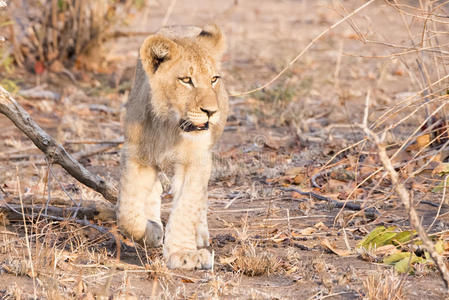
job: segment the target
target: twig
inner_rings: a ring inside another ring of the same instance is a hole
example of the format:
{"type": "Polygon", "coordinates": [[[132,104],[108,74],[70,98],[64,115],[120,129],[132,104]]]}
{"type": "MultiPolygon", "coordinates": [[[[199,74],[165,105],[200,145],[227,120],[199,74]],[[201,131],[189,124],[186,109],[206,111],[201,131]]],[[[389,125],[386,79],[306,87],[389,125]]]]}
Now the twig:
{"type": "Polygon", "coordinates": [[[228,202],[224,208],[227,209],[232,205],[235,200],[243,198],[243,195],[239,193],[238,195],[233,198],[228,202]]]}
{"type": "Polygon", "coordinates": [[[47,207],[49,206],[51,198],[51,183],[50,185],[52,173],[50,172],[51,166],[50,162],[46,159],[47,165],[46,179],[47,193],[47,200],[45,204],[45,208],[44,213],[47,214],[47,207]]]}
{"type": "Polygon", "coordinates": [[[177,1],[176,0],[172,0],[169,6],[163,19],[161,23],[161,27],[162,27],[166,26],[171,15],[173,11],[175,5],[177,1]]]}
{"type": "MultiPolygon", "coordinates": [[[[395,190],[406,209],[409,213],[409,219],[412,226],[416,229],[425,249],[426,249],[435,263],[445,284],[446,288],[448,288],[449,280],[449,271],[446,265],[444,258],[436,251],[433,243],[422,226],[420,219],[414,207],[410,196],[403,183],[399,181],[399,176],[387,154],[385,146],[383,144],[386,131],[381,138],[375,133],[369,129],[368,124],[364,122],[364,124],[358,125],[364,130],[367,135],[374,143],[377,147],[379,157],[385,169],[389,174],[395,190]]],[[[369,101],[366,100],[365,115],[368,115],[369,101]]],[[[367,116],[363,118],[366,120],[367,116]]]]}
{"type": "Polygon", "coordinates": [[[447,181],[449,177],[449,175],[446,175],[444,179],[444,185],[443,192],[440,203],[438,207],[437,213],[435,217],[432,222],[427,229],[427,232],[429,232],[438,218],[440,214],[442,206],[444,202],[446,194],[447,185],[447,181]]]}
{"type": "Polygon", "coordinates": [[[318,188],[322,188],[316,181],[317,178],[322,176],[327,175],[333,172],[342,168],[345,168],[349,165],[347,164],[337,164],[337,165],[331,168],[321,171],[316,174],[312,176],[311,180],[312,186],[318,188]]]}
{"type": "MultiPolygon", "coordinates": [[[[74,200],[61,183],[61,181],[57,180],[57,182],[60,187],[67,196],[73,203],[77,207],[77,211],[76,209],[73,215],[73,218],[76,218],[77,213],[79,208],[80,208],[82,199],[77,202],[74,200]]],[[[49,171],[52,176],[56,178],[56,177],[52,170],[51,165],[50,163],[49,165],[49,171]]],[[[48,202],[47,206],[49,204],[48,202]]],[[[46,211],[45,213],[47,213],[46,211]]]]}
{"type": "Polygon", "coordinates": [[[46,156],[50,162],[58,164],[66,170],[71,175],[80,182],[100,193],[108,200],[114,203],[117,201],[117,190],[100,177],[93,174],[72,157],[65,149],[31,119],[30,115],[20,106],[4,88],[0,86],[0,112],[10,119],[18,128],[30,138],[33,142],[46,156]]]}
{"type": "Polygon", "coordinates": [[[232,95],[229,96],[234,97],[247,95],[261,90],[267,87],[279,78],[287,71],[289,70],[291,66],[309,50],[316,42],[333,29],[343,23],[374,2],[374,0],[369,0],[364,4],[359,7],[352,12],[329,27],[318,35],[292,60],[276,75],[270,80],[266,83],[254,89],[248,91],[230,94],[232,95]]]}
{"type": "Polygon", "coordinates": [[[433,207],[437,207],[437,208],[441,206],[439,205],[429,201],[423,200],[424,201],[419,201],[418,205],[419,204],[423,204],[428,205],[433,207]]]}
{"type": "Polygon", "coordinates": [[[34,299],[37,299],[36,286],[36,279],[33,262],[30,243],[29,238],[28,232],[28,228],[26,224],[26,221],[24,212],[24,208],[22,199],[22,195],[19,176],[17,175],[16,174],[17,180],[17,187],[19,195],[20,203],[20,208],[22,212],[22,217],[24,228],[25,234],[25,238],[30,265],[33,282],[34,299]]]}
{"type": "Polygon", "coordinates": [[[291,236],[292,230],[291,224],[290,221],[290,213],[288,207],[286,210],[287,219],[288,231],[288,235],[291,236]]]}
{"type": "Polygon", "coordinates": [[[104,144],[119,145],[124,143],[124,139],[119,139],[115,140],[78,140],[80,141],[73,140],[65,141],[64,144],[104,144]]]}
{"type": "Polygon", "coordinates": [[[110,144],[106,145],[100,145],[87,150],[78,152],[73,154],[73,157],[78,160],[81,160],[98,154],[103,153],[107,151],[116,147],[118,145],[116,144],[110,144]]]}

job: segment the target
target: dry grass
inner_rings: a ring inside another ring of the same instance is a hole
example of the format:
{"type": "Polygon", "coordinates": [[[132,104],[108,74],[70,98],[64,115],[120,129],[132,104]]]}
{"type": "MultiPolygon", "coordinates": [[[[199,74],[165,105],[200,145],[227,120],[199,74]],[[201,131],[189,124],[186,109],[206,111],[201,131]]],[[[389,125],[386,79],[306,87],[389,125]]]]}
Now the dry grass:
{"type": "Polygon", "coordinates": [[[148,264],[145,265],[145,270],[148,271],[148,277],[151,279],[164,278],[167,280],[173,279],[170,271],[167,267],[165,263],[162,258],[158,257],[155,258],[151,259],[148,264]]]}
{"type": "Polygon", "coordinates": [[[382,273],[368,276],[367,278],[363,280],[363,286],[366,292],[365,299],[372,300],[401,300],[406,299],[405,294],[404,283],[403,279],[390,270],[387,270],[382,273]]]}
{"type": "MultiPolygon", "coordinates": [[[[109,254],[95,246],[102,241],[101,237],[78,225],[67,222],[55,223],[48,223],[45,219],[37,222],[27,223],[30,240],[30,247],[28,248],[25,238],[18,235],[11,239],[11,232],[2,233],[2,249],[5,249],[6,257],[0,264],[1,268],[5,273],[20,277],[36,279],[36,296],[51,299],[61,299],[78,298],[89,292],[83,280],[83,274],[92,279],[92,271],[99,272],[100,277],[106,263],[111,260],[109,254]],[[80,284],[86,288],[79,288],[80,284]],[[30,254],[26,253],[29,249],[30,254]]],[[[9,294],[22,294],[22,289],[10,287],[9,294]]]]}
{"type": "Polygon", "coordinates": [[[247,276],[259,276],[275,274],[281,273],[284,270],[280,267],[282,266],[280,258],[265,250],[261,250],[257,249],[257,245],[253,243],[249,242],[234,249],[232,255],[235,259],[231,264],[232,268],[235,272],[239,272],[247,276]]]}

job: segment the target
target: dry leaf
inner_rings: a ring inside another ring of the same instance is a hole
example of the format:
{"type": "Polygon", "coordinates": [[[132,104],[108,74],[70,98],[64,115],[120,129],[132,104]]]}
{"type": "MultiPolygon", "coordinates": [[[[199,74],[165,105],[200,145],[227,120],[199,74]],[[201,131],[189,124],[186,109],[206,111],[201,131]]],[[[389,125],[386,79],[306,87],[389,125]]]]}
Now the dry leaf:
{"type": "Polygon", "coordinates": [[[305,197],[297,192],[292,192],[291,195],[292,198],[299,199],[303,198],[305,197]]]}
{"type": "Polygon", "coordinates": [[[293,182],[294,184],[299,185],[303,183],[308,179],[306,175],[304,174],[299,174],[295,176],[293,182]]]}
{"type": "Polygon", "coordinates": [[[418,149],[422,149],[429,146],[431,139],[431,138],[430,134],[426,134],[424,135],[418,136],[416,140],[417,142],[418,149]]]}
{"type": "Polygon", "coordinates": [[[219,260],[220,264],[230,264],[234,262],[237,258],[236,256],[233,256],[229,257],[219,257],[219,260]]]}
{"type": "Polygon", "coordinates": [[[297,233],[293,231],[292,230],[291,235],[294,239],[295,238],[301,237],[303,235],[301,233],[297,233]]]}
{"type": "Polygon", "coordinates": [[[372,249],[372,253],[375,255],[390,255],[401,251],[397,249],[395,245],[389,244],[390,245],[386,245],[376,248],[372,249]]]}
{"type": "Polygon", "coordinates": [[[314,226],[314,228],[316,228],[320,230],[326,230],[329,228],[322,222],[318,222],[320,223],[316,223],[314,226]]]}
{"type": "Polygon", "coordinates": [[[285,272],[285,274],[289,275],[297,271],[298,271],[298,267],[297,266],[293,266],[293,267],[285,272]]]}
{"type": "Polygon", "coordinates": [[[351,254],[352,253],[348,250],[344,250],[335,248],[330,242],[328,239],[322,239],[320,245],[323,247],[338,255],[339,256],[347,256],[351,254]]]}
{"type": "Polygon", "coordinates": [[[312,227],[308,227],[306,228],[301,230],[300,233],[302,235],[310,235],[314,233],[315,231],[316,233],[316,229],[312,227]]]}
{"type": "Polygon", "coordinates": [[[285,170],[285,175],[288,176],[292,176],[292,177],[302,173],[305,173],[305,168],[303,167],[296,167],[289,169],[286,171],[285,170]]]}
{"type": "Polygon", "coordinates": [[[331,179],[328,180],[326,186],[328,186],[329,189],[334,190],[346,189],[348,187],[348,183],[347,182],[331,178],[331,179]]]}
{"type": "Polygon", "coordinates": [[[432,172],[432,174],[435,174],[444,175],[449,173],[449,163],[439,163],[434,169],[432,172]]]}

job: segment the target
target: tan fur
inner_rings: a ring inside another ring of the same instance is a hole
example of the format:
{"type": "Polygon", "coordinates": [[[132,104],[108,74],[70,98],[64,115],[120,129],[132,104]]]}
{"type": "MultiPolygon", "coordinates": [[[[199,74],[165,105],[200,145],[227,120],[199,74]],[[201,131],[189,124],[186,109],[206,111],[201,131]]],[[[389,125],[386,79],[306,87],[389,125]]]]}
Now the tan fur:
{"type": "Polygon", "coordinates": [[[207,249],[197,249],[209,245],[209,236],[207,224],[207,186],[211,171],[211,148],[222,133],[228,113],[228,98],[221,78],[217,79],[220,67],[219,62],[224,51],[224,38],[217,26],[207,26],[203,28],[178,26],[164,28],[146,39],[140,49],[134,84],[129,98],[125,123],[125,144],[122,157],[122,169],[120,195],[117,210],[117,217],[120,228],[137,240],[143,240],[148,246],[159,246],[162,242],[163,231],[160,216],[160,197],[162,190],[157,174],[168,166],[173,166],[174,174],[172,186],[174,197],[172,211],[166,227],[163,248],[164,257],[169,268],[211,268],[213,264],[213,257],[207,249]],[[201,128],[207,121],[209,126],[207,130],[190,131],[185,128],[201,128]]]}

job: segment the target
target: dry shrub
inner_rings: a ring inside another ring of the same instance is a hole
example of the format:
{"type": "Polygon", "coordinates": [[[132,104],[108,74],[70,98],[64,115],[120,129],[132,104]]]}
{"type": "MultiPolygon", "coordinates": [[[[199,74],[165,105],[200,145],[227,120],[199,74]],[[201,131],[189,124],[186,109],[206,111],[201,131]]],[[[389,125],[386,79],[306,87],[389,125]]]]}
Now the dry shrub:
{"type": "Polygon", "coordinates": [[[366,295],[365,299],[374,300],[397,300],[406,299],[404,293],[404,283],[399,276],[395,275],[393,271],[387,270],[382,273],[377,274],[368,276],[363,282],[364,289],[366,290],[366,295]]]}
{"type": "Polygon", "coordinates": [[[246,243],[239,247],[235,248],[233,252],[233,256],[235,259],[231,264],[234,271],[243,273],[244,275],[251,276],[258,276],[274,274],[281,272],[281,262],[279,258],[270,253],[266,251],[257,251],[255,243],[246,243]]]}
{"type": "Polygon", "coordinates": [[[99,70],[98,69],[105,66],[91,65],[95,59],[87,59],[92,56],[98,58],[101,46],[106,38],[111,35],[111,31],[117,23],[125,18],[132,5],[133,1],[83,0],[51,0],[41,1],[26,0],[12,2],[9,8],[14,24],[11,31],[11,36],[14,58],[17,64],[33,67],[35,72],[39,73],[46,68],[51,68],[58,72],[64,67],[72,67],[75,63],[80,67],[99,70]]]}

